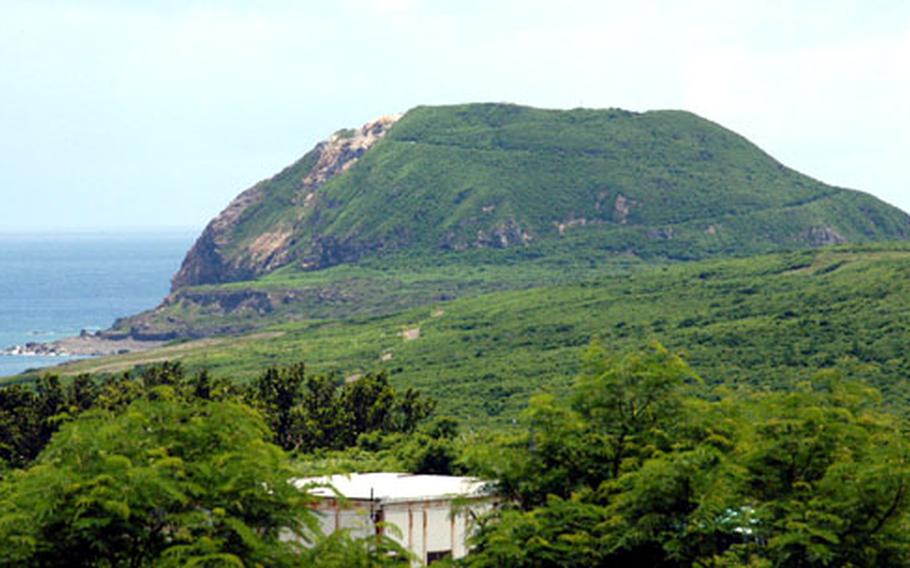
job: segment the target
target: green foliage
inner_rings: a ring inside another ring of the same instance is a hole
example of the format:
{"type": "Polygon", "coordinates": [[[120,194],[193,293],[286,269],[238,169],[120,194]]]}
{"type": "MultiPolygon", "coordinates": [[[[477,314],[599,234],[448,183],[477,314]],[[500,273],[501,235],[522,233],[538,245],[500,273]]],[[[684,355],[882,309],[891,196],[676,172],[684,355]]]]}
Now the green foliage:
{"type": "Polygon", "coordinates": [[[91,389],[86,386],[86,377],[81,377],[71,383],[70,387],[65,391],[58,376],[43,376],[36,382],[33,389],[20,385],[15,385],[0,389],[0,463],[13,467],[19,467],[35,459],[48,442],[66,412],[72,411],[77,412],[81,409],[91,389]]]}
{"type": "MultiPolygon", "coordinates": [[[[290,322],[273,325],[268,336],[252,335],[182,344],[152,352],[79,362],[67,367],[75,374],[122,365],[125,369],[147,359],[180,358],[189,372],[208,367],[213,378],[250,382],[268,365],[305,358],[312,374],[338,373],[344,377],[371,369],[387,369],[390,383],[398,388],[412,387],[431,394],[439,401],[439,412],[460,419],[471,428],[508,426],[525,406],[530,394],[543,387],[558,395],[569,391],[569,377],[582,371],[582,353],[595,337],[619,353],[656,339],[675,351],[681,351],[707,384],[758,388],[789,389],[824,369],[837,367],[849,378],[862,378],[882,391],[886,403],[900,409],[910,402],[910,363],[906,356],[907,331],[910,327],[910,256],[905,245],[867,245],[748,258],[659,265],[602,265],[600,273],[573,263],[529,266],[520,261],[482,264],[465,273],[473,281],[486,275],[493,281],[512,271],[523,289],[501,291],[399,311],[390,315],[290,322]],[[558,272],[581,281],[528,288],[534,279],[558,272]],[[404,341],[400,331],[420,327],[417,340],[404,341]]],[[[457,265],[448,276],[454,279],[465,266],[457,265]]],[[[407,290],[409,279],[389,286],[407,290]]],[[[389,276],[399,275],[391,266],[389,276]]]]}
{"type": "Polygon", "coordinates": [[[275,442],[286,450],[309,452],[322,448],[339,450],[354,445],[361,435],[373,433],[411,433],[433,410],[435,402],[422,396],[415,389],[408,389],[400,394],[391,386],[385,373],[369,374],[341,384],[332,376],[307,376],[303,364],[280,369],[270,368],[252,384],[250,391],[253,403],[262,409],[275,433],[275,442]]]}
{"type": "Polygon", "coordinates": [[[498,445],[477,450],[472,463],[488,478],[497,480],[499,492],[524,510],[544,504],[552,495],[565,500],[583,488],[596,488],[601,481],[618,478],[623,471],[638,469],[643,461],[657,453],[672,448],[671,434],[680,430],[683,396],[680,388],[693,373],[679,358],[658,345],[648,352],[611,356],[601,346],[593,345],[587,357],[588,372],[576,381],[571,405],[567,406],[551,394],[539,394],[533,398],[521,417],[528,430],[504,436],[498,445]]]}
{"type": "Polygon", "coordinates": [[[297,454],[298,464],[314,475],[327,475],[352,472],[405,471],[417,474],[462,475],[469,473],[463,458],[464,449],[473,446],[475,437],[462,434],[457,422],[447,416],[430,421],[411,433],[385,433],[377,431],[362,434],[358,437],[356,446],[335,450],[321,448],[307,454],[297,454]]]}
{"type": "Polygon", "coordinates": [[[284,449],[291,449],[295,446],[294,431],[292,413],[302,395],[301,388],[305,378],[303,365],[296,365],[280,370],[273,367],[268,369],[253,386],[253,395],[268,416],[271,428],[275,433],[275,442],[284,449]]]}
{"type": "Polygon", "coordinates": [[[694,376],[694,372],[677,356],[670,353],[660,345],[655,345],[653,352],[641,353],[632,352],[617,358],[612,357],[600,346],[594,346],[587,355],[587,371],[575,384],[572,408],[591,429],[585,440],[606,448],[610,477],[615,479],[630,460],[634,462],[633,467],[656,451],[666,450],[670,443],[666,436],[678,428],[679,416],[683,409],[680,387],[685,379],[694,376]]]}
{"type": "MultiPolygon", "coordinates": [[[[41,454],[27,469],[7,471],[0,481],[0,566],[327,566],[410,566],[410,554],[386,536],[358,540],[343,532],[326,536],[319,534],[316,516],[308,506],[313,498],[290,483],[291,478],[314,473],[291,463],[283,451],[269,442],[274,436],[256,410],[243,403],[239,393],[210,380],[205,372],[186,379],[179,365],[168,363],[146,369],[140,378],[121,377],[98,385],[84,376],[63,389],[55,376],[44,379],[33,391],[17,385],[0,390],[0,396],[16,413],[34,418],[17,428],[4,424],[4,432],[22,437],[20,446],[41,454]],[[55,414],[68,399],[85,402],[75,417],[55,414]],[[43,436],[54,434],[45,448],[43,436]]],[[[298,366],[269,373],[285,379],[303,370],[298,366]]],[[[411,406],[427,409],[426,401],[410,395],[411,406]]],[[[374,401],[363,391],[358,401],[369,407],[374,401]]],[[[15,454],[25,466],[29,456],[15,454]]]]}
{"type": "MultiPolygon", "coordinates": [[[[88,375],[81,375],[65,384],[55,375],[42,376],[32,389],[18,384],[0,388],[0,457],[5,465],[17,468],[26,467],[40,454],[61,424],[92,408],[118,413],[139,399],[154,400],[160,396],[160,388],[187,403],[218,401],[247,402],[259,410],[274,434],[274,442],[285,449],[306,452],[347,449],[357,444],[361,435],[392,436],[384,445],[394,446],[399,456],[408,445],[408,438],[391,435],[413,433],[432,412],[435,402],[411,388],[400,393],[390,385],[385,373],[369,374],[356,381],[342,384],[329,375],[306,375],[303,363],[284,368],[270,367],[253,384],[244,389],[223,379],[213,379],[205,369],[188,376],[180,363],[166,361],[128,373],[98,380],[88,375]]],[[[454,449],[436,444],[422,450],[442,452],[435,460],[456,459],[454,449]]],[[[420,469],[417,457],[395,459],[396,469],[407,463],[409,468],[420,469]]],[[[443,434],[458,426],[443,423],[438,427],[443,434]]]]}
{"type": "Polygon", "coordinates": [[[277,560],[273,550],[281,530],[310,536],[315,517],[306,507],[306,495],[287,482],[293,473],[282,451],[268,443],[269,432],[259,417],[248,408],[229,402],[187,403],[175,395],[170,387],[155,387],[156,400],[136,400],[120,414],[94,410],[63,426],[34,467],[14,473],[3,483],[0,493],[0,561],[3,565],[144,566],[163,558],[166,565],[272,563],[277,560]]]}
{"type": "Polygon", "coordinates": [[[315,547],[303,554],[293,566],[305,567],[310,566],[329,568],[411,568],[412,554],[387,535],[383,534],[367,539],[353,539],[347,531],[337,531],[318,542],[315,547]]]}
{"type": "Polygon", "coordinates": [[[212,381],[204,370],[188,380],[179,363],[165,362],[139,370],[135,378],[129,373],[99,380],[84,374],[64,383],[57,375],[44,375],[37,380],[33,389],[23,385],[13,385],[0,388],[0,459],[11,467],[20,468],[30,464],[45,447],[62,423],[92,408],[120,411],[139,398],[153,396],[156,388],[163,386],[176,388],[175,393],[186,400],[197,398],[206,400],[236,396],[236,389],[222,381],[212,381]]]}
{"type": "Polygon", "coordinates": [[[127,333],[136,326],[150,333],[183,338],[246,332],[280,322],[387,315],[440,300],[608,276],[604,266],[630,263],[630,257],[651,262],[766,253],[842,242],[861,243],[910,238],[910,217],[868,195],[827,186],[786,168],[741,137],[692,114],[675,111],[636,113],[614,110],[549,111],[505,105],[462,105],[414,108],[350,168],[329,180],[307,199],[312,187],[301,185],[320,154],[316,150],[255,188],[261,195],[207,254],[204,246],[196,252],[201,267],[191,284],[234,283],[225,286],[203,285],[182,288],[159,308],[119,321],[116,332],[127,333]],[[254,258],[262,258],[261,246],[285,231],[293,232],[284,249],[272,251],[266,272],[243,268],[254,258]]]}
{"type": "Polygon", "coordinates": [[[842,383],[837,378],[828,377],[795,393],[756,396],[745,417],[754,425],[741,447],[741,462],[745,468],[745,483],[749,496],[754,499],[755,537],[775,565],[808,565],[897,566],[909,563],[910,540],[907,536],[908,508],[907,488],[910,481],[910,450],[904,438],[905,423],[877,411],[876,397],[868,387],[842,383]]]}
{"type": "Polygon", "coordinates": [[[462,563],[467,566],[590,566],[594,565],[687,566],[905,566],[910,560],[910,539],[906,538],[910,507],[906,489],[910,478],[904,420],[882,411],[874,389],[827,372],[794,391],[736,396],[723,392],[704,392],[681,361],[658,346],[646,352],[615,358],[594,350],[588,373],[577,380],[570,405],[549,396],[536,397],[523,417],[523,431],[505,436],[470,454],[476,468],[495,478],[507,499],[500,510],[482,520],[473,553],[462,563]]]}

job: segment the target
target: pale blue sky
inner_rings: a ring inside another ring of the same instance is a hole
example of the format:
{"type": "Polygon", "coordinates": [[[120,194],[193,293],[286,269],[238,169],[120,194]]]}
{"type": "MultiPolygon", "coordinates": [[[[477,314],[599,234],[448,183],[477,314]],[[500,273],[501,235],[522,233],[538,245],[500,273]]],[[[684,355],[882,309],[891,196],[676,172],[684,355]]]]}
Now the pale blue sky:
{"type": "Polygon", "coordinates": [[[0,232],[57,229],[201,227],[241,190],[290,163],[331,132],[416,105],[477,101],[506,101],[545,107],[684,108],[740,132],[788,165],[831,184],[865,190],[910,212],[910,1],[694,1],[690,2],[355,0],[307,2],[77,1],[0,2],[0,232]]]}

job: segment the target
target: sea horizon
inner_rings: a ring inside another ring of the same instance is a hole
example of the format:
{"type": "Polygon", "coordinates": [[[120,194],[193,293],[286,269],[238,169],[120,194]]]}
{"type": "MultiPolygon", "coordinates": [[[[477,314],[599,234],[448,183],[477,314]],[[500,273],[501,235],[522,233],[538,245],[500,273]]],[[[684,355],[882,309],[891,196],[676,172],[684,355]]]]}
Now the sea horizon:
{"type": "MultiPolygon", "coordinates": [[[[4,275],[0,285],[0,350],[32,342],[50,342],[77,335],[83,330],[96,331],[110,327],[115,320],[154,307],[169,292],[170,280],[197,233],[190,229],[165,228],[160,230],[140,229],[124,232],[102,228],[93,230],[23,231],[0,231],[0,274],[4,275]]],[[[12,376],[28,370],[56,365],[70,359],[66,357],[2,355],[0,359],[0,377],[12,376]]]]}

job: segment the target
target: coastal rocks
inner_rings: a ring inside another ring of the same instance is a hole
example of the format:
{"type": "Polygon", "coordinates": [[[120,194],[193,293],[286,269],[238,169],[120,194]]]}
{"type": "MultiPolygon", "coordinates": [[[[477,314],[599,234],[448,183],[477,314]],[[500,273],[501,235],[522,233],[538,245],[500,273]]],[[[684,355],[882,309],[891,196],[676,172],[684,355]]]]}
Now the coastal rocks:
{"type": "Polygon", "coordinates": [[[0,350],[0,354],[10,356],[59,357],[92,357],[114,355],[147,350],[162,346],[165,341],[155,340],[142,340],[132,337],[112,337],[106,332],[90,332],[83,330],[78,336],[66,338],[51,342],[30,342],[0,350]]]}
{"type": "Polygon", "coordinates": [[[222,313],[254,313],[260,315],[271,313],[273,309],[273,302],[280,301],[267,292],[247,289],[237,290],[199,291],[191,290],[182,291],[172,295],[165,299],[163,306],[179,304],[188,305],[204,308],[213,308],[222,313]]]}
{"type": "Polygon", "coordinates": [[[216,335],[243,333],[248,332],[267,321],[282,317],[295,318],[304,313],[317,316],[323,308],[331,311],[342,305],[355,306],[360,298],[358,294],[343,286],[317,286],[296,288],[234,288],[194,287],[181,289],[168,295],[160,305],[151,310],[116,320],[111,329],[101,332],[106,339],[167,342],[179,339],[199,339],[216,335]]]}
{"type": "Polygon", "coordinates": [[[63,351],[53,343],[28,342],[22,345],[17,345],[1,350],[0,354],[10,356],[24,356],[60,357],[71,356],[71,353],[63,351]]]}

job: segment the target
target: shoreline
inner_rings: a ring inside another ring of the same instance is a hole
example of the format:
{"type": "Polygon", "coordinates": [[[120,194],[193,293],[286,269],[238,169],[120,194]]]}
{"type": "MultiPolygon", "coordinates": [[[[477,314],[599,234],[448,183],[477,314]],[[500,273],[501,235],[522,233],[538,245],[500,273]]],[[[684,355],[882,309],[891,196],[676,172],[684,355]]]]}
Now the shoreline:
{"type": "Polygon", "coordinates": [[[80,335],[61,339],[49,342],[28,342],[24,344],[11,346],[0,350],[0,355],[7,356],[34,357],[97,357],[130,353],[150,350],[164,345],[165,341],[137,340],[129,337],[125,338],[112,339],[97,333],[83,331],[80,335]]]}

